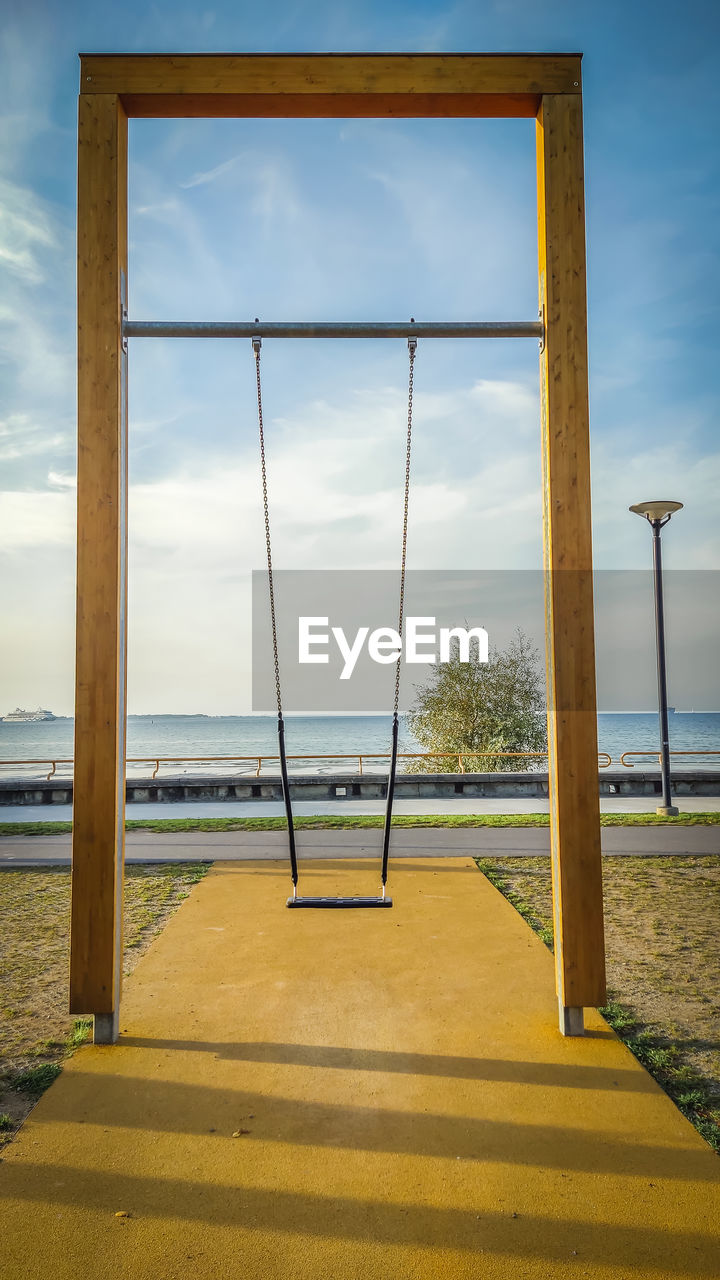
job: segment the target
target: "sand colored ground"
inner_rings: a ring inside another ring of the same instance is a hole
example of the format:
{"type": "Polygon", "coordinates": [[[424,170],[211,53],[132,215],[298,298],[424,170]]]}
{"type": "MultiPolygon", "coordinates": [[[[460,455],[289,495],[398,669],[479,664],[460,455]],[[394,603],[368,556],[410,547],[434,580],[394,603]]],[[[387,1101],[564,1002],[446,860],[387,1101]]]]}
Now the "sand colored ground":
{"type": "MultiPolygon", "coordinates": [[[[168,1280],[183,1276],[358,1280],[576,1277],[651,1280],[720,1274],[720,1167],[717,1158],[597,1015],[588,1013],[589,1036],[564,1040],[557,1031],[551,954],[467,857],[399,861],[392,875],[393,911],[286,911],[287,870],[272,863],[217,864],[186,900],[125,985],[119,1046],[81,1049],[37,1107],[0,1165],[0,1210],[3,1280],[32,1280],[40,1276],[168,1280]]],[[[377,870],[364,861],[321,862],[303,872],[305,892],[376,892],[377,870]]]]}

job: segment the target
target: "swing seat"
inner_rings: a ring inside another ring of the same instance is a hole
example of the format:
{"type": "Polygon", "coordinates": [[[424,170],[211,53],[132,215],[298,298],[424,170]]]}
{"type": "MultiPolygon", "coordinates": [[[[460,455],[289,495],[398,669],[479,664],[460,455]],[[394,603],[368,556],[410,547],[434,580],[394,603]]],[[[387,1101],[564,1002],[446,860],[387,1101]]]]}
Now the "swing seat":
{"type": "Polygon", "coordinates": [[[392,898],[377,896],[368,897],[358,896],[339,897],[325,896],[304,896],[287,898],[287,908],[391,908],[393,904],[392,898]]]}

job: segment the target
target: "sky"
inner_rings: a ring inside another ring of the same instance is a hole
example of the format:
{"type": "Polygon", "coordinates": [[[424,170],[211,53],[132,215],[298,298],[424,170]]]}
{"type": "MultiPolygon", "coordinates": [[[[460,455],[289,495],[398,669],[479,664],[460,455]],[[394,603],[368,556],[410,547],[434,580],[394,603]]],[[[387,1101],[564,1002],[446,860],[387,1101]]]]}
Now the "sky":
{"type": "MultiPolygon", "coordinates": [[[[72,714],[74,658],[76,102],[79,52],[583,51],[594,550],[598,569],[647,569],[650,561],[650,531],[626,509],[631,503],[664,496],[685,503],[664,534],[665,564],[673,570],[719,571],[720,406],[717,349],[720,243],[718,148],[720,9],[715,0],[605,0],[464,0],[446,5],[420,0],[275,0],[274,4],[102,3],[5,0],[0,37],[0,715],[18,705],[72,714]]],[[[532,320],[537,314],[534,124],[530,121],[174,121],[131,121],[129,308],[132,319],[237,320],[532,320]]],[[[250,711],[250,578],[264,557],[253,361],[249,341],[130,340],[129,711],[228,714],[250,711]]],[[[275,559],[283,569],[389,569],[399,564],[407,375],[405,343],[276,341],[263,344],[264,401],[275,559]]],[[[421,342],[416,362],[415,434],[408,562],[413,569],[528,570],[542,565],[537,341],[421,342]]],[[[672,673],[682,669],[682,626],[673,626],[669,700],[683,704],[672,673]]],[[[652,618],[648,616],[647,659],[652,663],[652,618]]]]}

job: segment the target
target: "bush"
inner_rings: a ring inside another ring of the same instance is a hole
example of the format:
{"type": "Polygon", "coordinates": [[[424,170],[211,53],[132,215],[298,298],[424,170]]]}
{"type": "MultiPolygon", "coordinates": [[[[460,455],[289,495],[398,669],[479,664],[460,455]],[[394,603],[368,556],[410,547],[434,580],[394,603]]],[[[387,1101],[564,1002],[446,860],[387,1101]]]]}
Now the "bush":
{"type": "MultiPolygon", "coordinates": [[[[461,662],[456,641],[449,661],[437,666],[429,682],[421,688],[407,718],[410,730],[425,751],[463,753],[464,772],[523,771],[544,766],[544,760],[524,757],[502,756],[501,752],[544,753],[548,745],[545,717],[544,679],[540,671],[537,652],[522,631],[518,630],[514,639],[504,651],[492,650],[487,664],[479,662],[476,652],[471,651],[469,662],[461,662]]],[[[420,758],[408,762],[407,771],[413,773],[460,772],[458,757],[444,759],[420,758]]]]}

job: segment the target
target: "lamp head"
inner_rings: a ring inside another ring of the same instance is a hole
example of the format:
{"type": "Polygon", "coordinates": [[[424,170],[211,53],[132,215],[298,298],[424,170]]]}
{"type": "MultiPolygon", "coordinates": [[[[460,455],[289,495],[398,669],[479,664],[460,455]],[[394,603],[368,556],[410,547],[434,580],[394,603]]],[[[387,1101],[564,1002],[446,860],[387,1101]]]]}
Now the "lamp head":
{"type": "Polygon", "coordinates": [[[657,500],[636,504],[629,507],[630,511],[646,518],[650,523],[667,521],[675,511],[679,510],[684,506],[681,502],[665,500],[657,500]]]}

